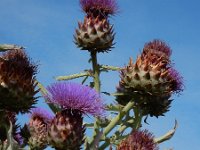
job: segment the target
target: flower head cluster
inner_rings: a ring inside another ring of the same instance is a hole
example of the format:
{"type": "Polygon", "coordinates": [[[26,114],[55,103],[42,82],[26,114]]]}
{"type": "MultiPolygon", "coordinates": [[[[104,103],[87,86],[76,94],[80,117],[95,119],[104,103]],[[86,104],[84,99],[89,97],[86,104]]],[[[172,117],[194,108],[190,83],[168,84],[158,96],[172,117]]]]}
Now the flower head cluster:
{"type": "Polygon", "coordinates": [[[95,16],[100,15],[106,17],[109,15],[111,15],[115,14],[118,10],[118,6],[117,5],[116,0],[80,0],[80,3],[83,10],[84,11],[89,15],[93,14],[91,15],[95,16]]]}
{"type": "Polygon", "coordinates": [[[146,130],[142,131],[135,131],[130,134],[125,140],[121,142],[117,149],[118,150],[158,150],[158,147],[156,143],[154,143],[153,138],[154,138],[153,135],[146,130]]]}
{"type": "Polygon", "coordinates": [[[93,89],[87,86],[81,85],[81,84],[65,82],[57,82],[59,83],[55,83],[48,87],[47,86],[48,93],[45,97],[47,98],[49,102],[55,104],[64,110],[64,109],[68,109],[77,110],[84,114],[90,114],[94,116],[101,116],[104,110],[104,104],[103,104],[99,94],[93,89]]]}

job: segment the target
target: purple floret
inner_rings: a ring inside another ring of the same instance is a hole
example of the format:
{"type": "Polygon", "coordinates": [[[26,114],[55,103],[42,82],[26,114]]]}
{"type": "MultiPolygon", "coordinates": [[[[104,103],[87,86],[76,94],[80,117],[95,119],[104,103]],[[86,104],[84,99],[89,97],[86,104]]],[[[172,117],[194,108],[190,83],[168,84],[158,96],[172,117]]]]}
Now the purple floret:
{"type": "Polygon", "coordinates": [[[20,146],[23,145],[24,141],[23,137],[19,134],[21,133],[17,133],[14,137],[14,138],[20,146]]]}
{"type": "Polygon", "coordinates": [[[175,92],[180,93],[182,91],[183,91],[184,86],[183,82],[183,78],[179,73],[178,71],[173,68],[170,68],[169,70],[171,78],[173,79],[173,88],[175,92]]]}
{"type": "Polygon", "coordinates": [[[68,109],[77,110],[83,113],[84,114],[90,114],[94,116],[100,116],[103,114],[104,110],[104,104],[103,104],[99,94],[93,89],[87,86],[81,85],[81,84],[66,82],[59,82],[52,84],[53,85],[47,87],[48,93],[45,97],[46,97],[49,102],[54,104],[58,106],[62,109],[68,109]]]}
{"type": "Polygon", "coordinates": [[[158,150],[158,147],[156,143],[155,144],[153,140],[154,136],[153,137],[152,133],[148,132],[148,130],[144,130],[142,131],[135,131],[130,134],[129,139],[130,140],[129,143],[131,143],[132,146],[136,149],[141,149],[148,150],[146,149],[153,150],[158,150]]]}
{"type": "Polygon", "coordinates": [[[80,4],[83,10],[87,13],[91,13],[93,11],[98,11],[104,14],[105,15],[110,15],[108,14],[112,15],[114,14],[118,11],[118,7],[116,1],[117,0],[80,0],[80,4]]]}
{"type": "Polygon", "coordinates": [[[157,40],[154,40],[145,44],[144,49],[145,50],[155,50],[155,51],[164,53],[166,56],[170,57],[172,53],[172,51],[170,47],[163,41],[159,40],[155,39],[157,40]]]}
{"type": "Polygon", "coordinates": [[[45,122],[47,123],[51,121],[52,120],[54,116],[53,113],[51,113],[48,111],[42,108],[33,108],[31,111],[30,118],[37,118],[37,117],[41,119],[45,122]]]}

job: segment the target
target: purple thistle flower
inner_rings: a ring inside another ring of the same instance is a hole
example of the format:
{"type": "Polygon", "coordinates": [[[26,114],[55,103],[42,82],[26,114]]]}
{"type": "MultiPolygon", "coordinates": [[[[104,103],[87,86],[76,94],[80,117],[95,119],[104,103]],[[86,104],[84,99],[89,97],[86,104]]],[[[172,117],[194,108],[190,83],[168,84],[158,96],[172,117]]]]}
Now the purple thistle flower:
{"type": "Polygon", "coordinates": [[[39,118],[46,123],[48,123],[53,119],[54,115],[48,111],[44,109],[40,108],[34,108],[31,110],[30,117],[31,119],[38,118],[39,118]]]}
{"type": "Polygon", "coordinates": [[[172,80],[172,84],[174,91],[175,92],[179,93],[179,92],[183,91],[184,87],[183,81],[183,77],[180,75],[178,71],[173,68],[170,68],[169,71],[169,75],[171,76],[172,80]]]}
{"type": "Polygon", "coordinates": [[[154,137],[150,132],[149,134],[148,130],[144,130],[142,131],[133,131],[126,139],[121,142],[117,149],[118,150],[131,150],[129,149],[134,150],[157,150],[159,149],[156,143],[155,144],[153,139],[154,137]]]}
{"type": "Polygon", "coordinates": [[[48,93],[45,97],[47,98],[49,102],[57,105],[63,109],[68,109],[77,110],[84,114],[90,114],[94,116],[100,116],[103,114],[104,110],[104,104],[103,104],[99,94],[93,89],[87,86],[81,85],[81,84],[66,82],[57,82],[59,83],[55,83],[50,86],[47,87],[48,93]]]}
{"type": "Polygon", "coordinates": [[[170,57],[172,53],[172,51],[170,47],[164,42],[160,40],[153,40],[153,41],[146,43],[144,47],[144,51],[148,51],[147,52],[152,50],[158,53],[163,53],[168,57],[170,57]]]}
{"type": "Polygon", "coordinates": [[[110,13],[110,15],[114,15],[118,10],[118,6],[117,5],[116,0],[80,0],[80,4],[82,8],[87,14],[90,13],[94,13],[98,12],[103,14],[104,15],[108,16],[110,13]]]}

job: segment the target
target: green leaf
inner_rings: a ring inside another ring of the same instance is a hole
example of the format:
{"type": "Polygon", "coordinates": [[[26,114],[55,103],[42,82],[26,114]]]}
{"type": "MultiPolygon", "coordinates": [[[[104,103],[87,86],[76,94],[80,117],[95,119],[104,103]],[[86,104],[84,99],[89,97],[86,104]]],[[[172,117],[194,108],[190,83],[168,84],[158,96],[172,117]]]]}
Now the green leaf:
{"type": "Polygon", "coordinates": [[[155,138],[154,141],[156,143],[162,143],[163,142],[171,139],[175,133],[178,126],[177,120],[175,120],[175,123],[174,128],[169,131],[164,135],[158,138],[155,138]]]}
{"type": "Polygon", "coordinates": [[[11,121],[10,120],[10,125],[9,129],[7,133],[7,146],[6,150],[19,150],[20,149],[18,144],[14,139],[12,134],[13,126],[11,121]]]}
{"type": "Polygon", "coordinates": [[[0,52],[4,52],[10,50],[25,49],[23,47],[15,45],[7,44],[0,44],[0,52]]]}

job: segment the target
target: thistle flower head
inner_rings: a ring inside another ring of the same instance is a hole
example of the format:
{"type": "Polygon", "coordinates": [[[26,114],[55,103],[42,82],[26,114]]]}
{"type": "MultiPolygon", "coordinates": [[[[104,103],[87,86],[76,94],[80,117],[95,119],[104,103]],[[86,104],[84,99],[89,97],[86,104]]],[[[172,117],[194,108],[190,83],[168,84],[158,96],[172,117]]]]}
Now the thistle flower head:
{"type": "Polygon", "coordinates": [[[9,84],[19,83],[17,84],[20,86],[24,86],[29,89],[30,87],[30,83],[29,83],[34,77],[34,76],[37,72],[37,65],[31,62],[30,58],[26,55],[25,51],[21,49],[18,50],[13,50],[3,53],[2,57],[4,60],[5,61],[1,60],[0,64],[1,76],[0,81],[5,83],[6,85],[4,86],[9,86],[9,84]]]}
{"type": "Polygon", "coordinates": [[[28,112],[29,110],[36,101],[35,94],[39,91],[35,90],[36,85],[35,80],[35,75],[37,71],[37,66],[31,62],[29,58],[26,54],[22,49],[17,49],[19,50],[13,50],[3,53],[2,58],[0,61],[0,108],[4,110],[12,111],[17,113],[21,112],[22,113],[28,112]]]}
{"type": "Polygon", "coordinates": [[[33,149],[44,149],[47,145],[47,130],[48,126],[52,120],[54,116],[47,111],[43,109],[39,108],[34,108],[36,109],[32,109],[30,117],[32,117],[31,118],[28,125],[30,134],[28,141],[29,146],[33,149]]]}
{"type": "Polygon", "coordinates": [[[160,55],[164,55],[169,58],[171,56],[172,52],[171,48],[164,42],[160,40],[154,40],[152,41],[151,41],[145,44],[143,51],[144,54],[145,52],[145,54],[149,52],[152,52],[160,55]]]}
{"type": "Polygon", "coordinates": [[[164,43],[158,40],[155,40],[146,44],[141,55],[137,58],[135,64],[130,58],[129,64],[122,69],[120,73],[121,79],[118,86],[117,91],[124,94],[123,96],[117,96],[116,100],[121,104],[125,105],[132,99],[134,99],[136,105],[143,111],[143,115],[157,116],[163,116],[165,112],[167,112],[170,106],[171,102],[170,96],[175,93],[180,93],[183,89],[183,82],[182,78],[179,73],[175,70],[171,64],[170,59],[171,51],[169,47],[164,43]]]}
{"type": "Polygon", "coordinates": [[[153,138],[154,138],[153,135],[146,130],[142,131],[135,131],[130,134],[125,140],[121,142],[117,149],[118,150],[158,150],[158,147],[156,143],[154,143],[153,138]]]}
{"type": "Polygon", "coordinates": [[[69,150],[79,150],[81,146],[84,142],[84,138],[85,128],[83,124],[83,120],[82,113],[79,112],[79,111],[67,109],[60,112],[58,112],[52,121],[49,127],[48,132],[48,141],[50,145],[56,149],[63,150],[67,148],[69,150]]]}
{"type": "Polygon", "coordinates": [[[61,82],[57,82],[59,83],[55,83],[50,86],[47,87],[48,93],[45,97],[47,98],[49,102],[57,105],[64,110],[64,109],[68,109],[77,110],[84,114],[90,114],[94,116],[100,116],[103,114],[104,108],[104,104],[103,104],[99,94],[93,89],[87,86],[81,85],[82,84],[73,83],[61,82]]]}
{"type": "Polygon", "coordinates": [[[91,15],[95,17],[100,15],[100,16],[104,17],[103,18],[108,16],[109,15],[113,15],[118,11],[118,7],[116,1],[117,0],[80,0],[80,4],[83,10],[84,11],[89,15],[91,15]]]}

